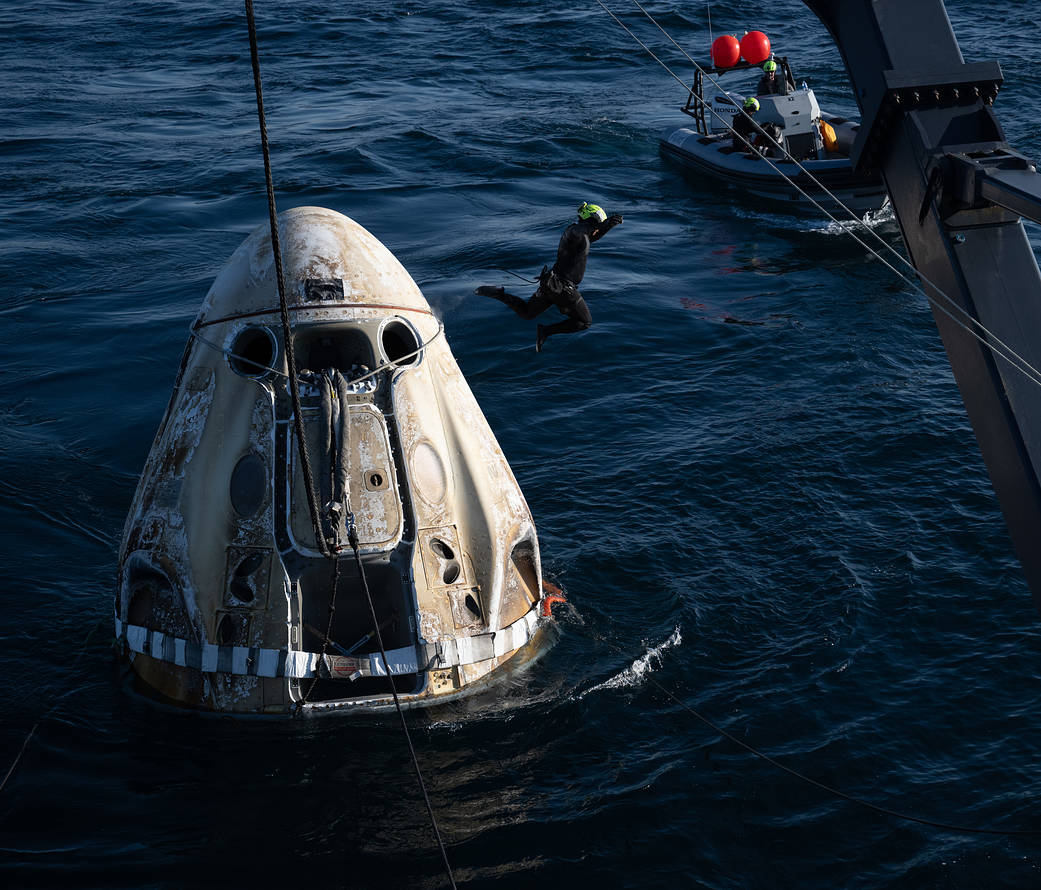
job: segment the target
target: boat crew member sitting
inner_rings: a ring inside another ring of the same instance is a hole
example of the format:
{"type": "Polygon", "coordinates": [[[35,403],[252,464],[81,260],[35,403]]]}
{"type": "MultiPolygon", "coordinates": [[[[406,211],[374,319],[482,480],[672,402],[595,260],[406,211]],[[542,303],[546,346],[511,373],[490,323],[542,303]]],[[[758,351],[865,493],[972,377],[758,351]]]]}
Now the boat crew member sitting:
{"type": "Polygon", "coordinates": [[[785,142],[782,129],[778,124],[771,122],[761,123],[762,133],[757,135],[755,142],[757,148],[766,158],[782,158],[786,156],[785,142]]]}
{"type": "Polygon", "coordinates": [[[761,69],[765,72],[759,81],[756,92],[757,95],[787,95],[788,91],[788,84],[786,80],[777,78],[777,63],[773,59],[765,61],[761,69]]]}
{"type": "Polygon", "coordinates": [[[749,97],[744,100],[741,111],[734,116],[732,127],[732,147],[736,150],[748,153],[754,153],[754,135],[758,131],[753,115],[759,111],[760,103],[753,97],[749,97]]]}
{"type": "Polygon", "coordinates": [[[538,288],[528,300],[506,293],[502,287],[480,286],[475,289],[475,294],[492,297],[504,303],[523,319],[534,319],[552,304],[568,319],[551,325],[537,325],[536,351],[541,352],[546,339],[553,334],[584,331],[591,326],[592,318],[590,311],[578,288],[586,268],[590,245],[624,220],[620,215],[608,215],[599,205],[583,202],[578,209],[578,220],[566,228],[559,242],[556,261],[551,270],[544,266],[539,278],[538,288]]]}

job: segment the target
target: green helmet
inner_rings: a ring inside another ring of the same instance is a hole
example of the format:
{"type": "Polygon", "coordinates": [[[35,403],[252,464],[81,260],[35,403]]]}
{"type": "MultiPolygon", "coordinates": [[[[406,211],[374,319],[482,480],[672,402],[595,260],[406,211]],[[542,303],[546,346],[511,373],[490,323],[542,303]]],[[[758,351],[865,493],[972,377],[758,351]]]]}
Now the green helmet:
{"type": "Polygon", "coordinates": [[[749,97],[744,100],[743,107],[746,112],[751,113],[757,112],[760,108],[760,104],[756,98],[752,97],[749,97]]]}
{"type": "Polygon", "coordinates": [[[764,72],[771,73],[776,72],[777,67],[777,63],[772,60],[768,60],[763,64],[762,68],[764,72]]]}
{"type": "Polygon", "coordinates": [[[604,222],[607,216],[604,210],[598,205],[586,202],[583,202],[578,208],[577,212],[580,219],[585,220],[594,219],[598,222],[604,222]]]}

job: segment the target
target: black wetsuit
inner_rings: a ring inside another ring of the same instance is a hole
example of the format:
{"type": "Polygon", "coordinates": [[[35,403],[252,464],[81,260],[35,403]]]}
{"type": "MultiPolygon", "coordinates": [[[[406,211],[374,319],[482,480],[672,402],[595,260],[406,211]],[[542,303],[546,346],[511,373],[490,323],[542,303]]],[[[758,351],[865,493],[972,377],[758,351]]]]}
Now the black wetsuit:
{"type": "Polygon", "coordinates": [[[768,74],[764,74],[758,83],[756,95],[787,95],[794,90],[794,85],[787,79],[787,75],[781,77],[776,74],[772,79],[768,74]]]}
{"type": "Polygon", "coordinates": [[[782,94],[782,81],[775,76],[771,77],[765,73],[758,83],[756,95],[761,95],[782,94]]]}
{"type": "Polygon", "coordinates": [[[568,318],[553,325],[540,326],[539,343],[552,334],[577,332],[590,328],[592,320],[591,312],[577,288],[585,273],[590,246],[612,228],[622,222],[622,217],[614,215],[602,223],[594,220],[579,221],[568,226],[562,235],[558,247],[556,261],[551,269],[544,269],[535,292],[527,301],[508,293],[490,294],[508,306],[522,319],[533,319],[553,304],[568,318]]]}
{"type": "Polygon", "coordinates": [[[734,117],[733,126],[732,147],[737,150],[745,152],[754,151],[741,137],[744,136],[748,143],[754,145],[754,137],[757,132],[756,126],[753,120],[746,116],[747,112],[744,113],[740,111],[734,117]]]}

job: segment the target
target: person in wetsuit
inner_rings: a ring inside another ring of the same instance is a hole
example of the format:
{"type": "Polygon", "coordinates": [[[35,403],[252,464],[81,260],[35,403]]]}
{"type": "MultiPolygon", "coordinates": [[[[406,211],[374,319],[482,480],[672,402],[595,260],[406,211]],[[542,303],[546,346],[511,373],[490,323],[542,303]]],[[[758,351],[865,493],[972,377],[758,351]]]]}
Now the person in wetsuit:
{"type": "Polygon", "coordinates": [[[541,352],[546,339],[554,334],[578,332],[590,328],[592,320],[590,311],[578,288],[586,268],[590,245],[624,220],[620,215],[608,215],[600,206],[585,202],[578,209],[578,220],[566,228],[559,242],[556,261],[551,269],[544,267],[539,277],[539,286],[528,300],[506,293],[502,287],[480,286],[474,292],[479,295],[492,297],[504,303],[523,319],[534,319],[553,304],[568,319],[551,325],[537,325],[536,351],[541,352]]]}
{"type": "Polygon", "coordinates": [[[783,95],[787,93],[786,82],[777,78],[777,63],[772,60],[768,60],[763,64],[762,69],[764,73],[758,83],[756,95],[783,95]]]}
{"type": "Polygon", "coordinates": [[[746,153],[755,152],[755,135],[758,131],[753,117],[760,107],[758,100],[752,97],[748,97],[744,101],[742,108],[744,113],[739,112],[735,114],[732,126],[732,148],[746,153]]]}

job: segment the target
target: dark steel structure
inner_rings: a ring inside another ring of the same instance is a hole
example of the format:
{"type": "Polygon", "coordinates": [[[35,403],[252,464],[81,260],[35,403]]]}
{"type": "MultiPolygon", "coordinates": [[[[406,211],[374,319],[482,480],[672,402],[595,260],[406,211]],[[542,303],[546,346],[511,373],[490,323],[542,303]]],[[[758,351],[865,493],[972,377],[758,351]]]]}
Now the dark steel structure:
{"type": "MultiPolygon", "coordinates": [[[[855,168],[881,170],[908,253],[930,296],[945,305],[944,293],[990,334],[967,321],[989,344],[996,336],[1034,368],[1041,368],[1041,275],[1020,217],[1041,221],[1041,179],[1032,163],[1009,146],[992,107],[1003,79],[997,62],[965,63],[942,0],[803,0],[830,30],[843,56],[862,112],[862,126],[851,155],[855,168]]],[[[933,303],[933,313],[1037,608],[1041,607],[1041,386],[955,322],[933,303]]],[[[965,320],[962,313],[947,304],[952,314],[965,320]]]]}

